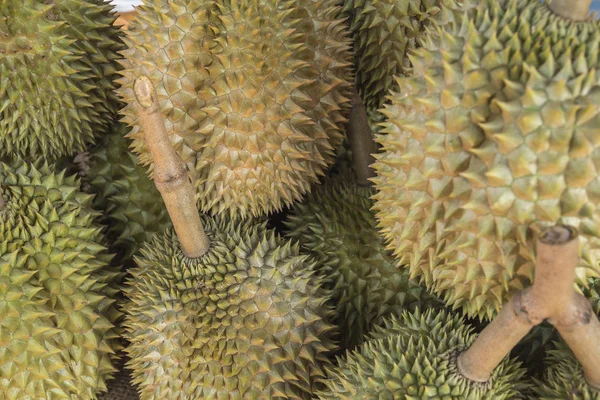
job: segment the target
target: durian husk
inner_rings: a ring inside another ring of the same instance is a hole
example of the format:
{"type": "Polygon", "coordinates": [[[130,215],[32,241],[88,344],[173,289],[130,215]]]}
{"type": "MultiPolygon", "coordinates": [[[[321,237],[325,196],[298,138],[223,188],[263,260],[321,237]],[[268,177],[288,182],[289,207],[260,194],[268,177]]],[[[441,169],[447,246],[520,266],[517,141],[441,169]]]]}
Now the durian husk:
{"type": "Polygon", "coordinates": [[[94,208],[103,212],[102,223],[107,226],[107,235],[113,251],[118,254],[118,262],[132,263],[132,257],[145,242],[149,241],[155,234],[163,232],[172,225],[165,205],[154,183],[147,175],[146,169],[138,165],[136,156],[128,148],[130,141],[125,137],[129,130],[124,124],[118,124],[113,127],[113,132],[109,135],[104,136],[100,144],[90,151],[89,168],[84,177],[83,182],[89,192],[95,194],[94,203],[94,208]]]}
{"type": "Polygon", "coordinates": [[[88,145],[95,143],[96,138],[107,132],[121,105],[115,93],[119,54],[124,48],[121,31],[113,24],[116,18],[112,5],[102,0],[4,0],[0,6],[0,65],[0,96],[3,100],[0,110],[0,158],[8,159],[17,156],[31,160],[42,157],[50,161],[84,151],[88,145]]]}
{"type": "Polygon", "coordinates": [[[338,366],[328,368],[327,390],[318,392],[319,400],[382,399],[467,399],[485,400],[520,399],[529,386],[524,379],[524,371],[514,359],[506,358],[487,382],[482,383],[471,381],[461,375],[456,366],[456,356],[474,342],[476,336],[459,315],[433,309],[422,312],[418,309],[413,312],[404,311],[401,316],[391,316],[371,335],[371,339],[352,352],[348,352],[344,358],[338,358],[338,366]]]}
{"type": "Polygon", "coordinates": [[[452,306],[473,317],[491,319],[512,294],[532,284],[535,256],[532,238],[544,227],[560,223],[576,227],[581,233],[580,263],[576,271],[578,287],[586,287],[590,278],[598,276],[600,248],[600,210],[595,207],[599,200],[600,178],[596,171],[600,109],[598,77],[595,70],[599,60],[600,25],[598,21],[573,22],[556,16],[543,3],[524,0],[486,0],[467,5],[468,12],[455,14],[454,20],[435,30],[412,58],[414,76],[398,78],[399,92],[391,95],[391,104],[382,111],[387,117],[383,134],[376,137],[383,150],[373,168],[377,171],[374,207],[382,234],[400,262],[410,265],[411,277],[418,279],[452,306]]]}
{"type": "Polygon", "coordinates": [[[126,350],[131,359],[127,364],[133,369],[133,381],[139,388],[142,400],[155,399],[294,399],[309,399],[324,375],[323,365],[328,364],[328,354],[336,348],[330,338],[336,328],[328,322],[333,312],[328,304],[330,294],[321,287],[321,280],[314,272],[314,264],[299,254],[298,246],[282,239],[260,224],[202,217],[202,223],[211,243],[209,251],[199,258],[188,258],[183,255],[173,229],[157,236],[143,248],[136,260],[138,267],[131,270],[132,277],[128,282],[126,292],[129,302],[125,305],[127,338],[132,343],[126,350]]]}
{"type": "Polygon", "coordinates": [[[0,398],[9,400],[18,399],[96,399],[96,394],[106,390],[106,382],[114,373],[115,352],[121,347],[118,340],[120,330],[115,327],[121,315],[115,306],[121,276],[115,268],[109,266],[112,256],[107,252],[101,226],[97,222],[98,214],[92,210],[92,196],[79,191],[79,180],[62,172],[54,173],[46,162],[29,163],[18,159],[9,164],[0,163],[0,196],[3,204],[0,208],[0,304],[0,340],[2,350],[0,360],[0,398]]]}
{"type": "Polygon", "coordinates": [[[425,289],[409,279],[408,269],[402,266],[398,267],[391,252],[387,249],[376,228],[376,218],[371,210],[373,189],[356,185],[354,174],[349,169],[328,178],[300,203],[293,206],[285,221],[287,237],[298,241],[302,249],[313,257],[317,263],[318,273],[323,276],[323,282],[332,292],[332,299],[336,309],[334,323],[340,327],[342,349],[352,349],[362,342],[373,326],[392,313],[397,314],[406,309],[413,310],[418,306],[422,308],[443,306],[441,301],[428,293],[425,289]]]}
{"type": "Polygon", "coordinates": [[[132,126],[133,149],[139,156],[139,162],[153,170],[152,160],[145,144],[134,105],[133,82],[137,76],[147,75],[155,86],[172,144],[189,169],[197,188],[199,208],[207,214],[244,218],[273,213],[301,198],[335,160],[335,152],[343,137],[343,129],[350,106],[349,97],[352,80],[349,32],[338,16],[339,9],[334,0],[289,2],[241,1],[208,2],[203,0],[160,0],[151,2],[146,0],[129,26],[128,46],[120,93],[127,105],[122,112],[126,123],[132,126]]]}

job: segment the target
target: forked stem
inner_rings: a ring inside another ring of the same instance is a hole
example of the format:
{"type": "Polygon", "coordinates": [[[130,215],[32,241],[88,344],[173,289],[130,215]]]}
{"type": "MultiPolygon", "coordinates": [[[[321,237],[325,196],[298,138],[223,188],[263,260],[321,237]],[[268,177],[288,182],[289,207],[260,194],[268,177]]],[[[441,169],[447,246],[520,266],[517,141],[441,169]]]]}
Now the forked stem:
{"type": "Polygon", "coordinates": [[[574,21],[582,21],[588,19],[590,15],[591,0],[546,0],[548,3],[548,7],[556,14],[574,21]]]}
{"type": "Polygon", "coordinates": [[[484,382],[489,379],[493,371],[518,342],[536,325],[546,319],[555,326],[581,363],[588,383],[595,388],[600,388],[600,343],[597,339],[600,335],[600,324],[587,299],[574,291],[575,270],[577,266],[579,249],[578,234],[574,228],[560,225],[543,230],[537,240],[537,249],[535,279],[533,286],[515,294],[494,320],[483,330],[472,346],[458,357],[457,366],[462,375],[473,381],[484,382]]]}
{"type": "Polygon", "coordinates": [[[357,179],[357,184],[363,186],[371,185],[370,178],[375,177],[375,172],[370,166],[375,160],[373,156],[377,151],[376,143],[374,141],[367,117],[366,108],[361,98],[355,90],[353,90],[352,99],[352,107],[348,124],[347,134],[352,153],[353,163],[357,179]]]}
{"type": "Polygon", "coordinates": [[[150,80],[143,75],[134,82],[134,89],[140,124],[144,131],[145,139],[152,155],[154,163],[154,182],[164,201],[182,248],[183,253],[188,257],[195,258],[200,257],[208,251],[210,243],[202,225],[195,198],[195,191],[184,163],[173,148],[169,139],[158,102],[155,90],[150,80]]]}

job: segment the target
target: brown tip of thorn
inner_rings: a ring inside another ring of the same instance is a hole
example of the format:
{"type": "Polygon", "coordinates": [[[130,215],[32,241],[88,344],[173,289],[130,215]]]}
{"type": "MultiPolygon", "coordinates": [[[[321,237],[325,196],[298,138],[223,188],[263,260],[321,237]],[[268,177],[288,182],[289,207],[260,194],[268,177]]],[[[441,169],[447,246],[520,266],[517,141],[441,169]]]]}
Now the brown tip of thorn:
{"type": "Polygon", "coordinates": [[[144,108],[148,108],[154,103],[153,98],[153,89],[152,84],[147,77],[143,76],[144,77],[137,78],[134,83],[134,90],[136,98],[139,104],[144,108]]]}
{"type": "Polygon", "coordinates": [[[577,230],[571,226],[561,225],[557,225],[555,226],[549,227],[542,230],[539,237],[540,242],[550,245],[558,245],[566,243],[576,238],[578,234],[577,230]]]}

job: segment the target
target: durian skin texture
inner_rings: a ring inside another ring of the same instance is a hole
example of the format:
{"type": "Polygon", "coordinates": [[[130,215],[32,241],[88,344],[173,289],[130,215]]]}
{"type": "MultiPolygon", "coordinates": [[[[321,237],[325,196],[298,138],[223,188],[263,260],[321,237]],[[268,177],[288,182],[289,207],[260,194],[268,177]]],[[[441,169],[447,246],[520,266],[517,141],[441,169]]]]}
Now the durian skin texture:
{"type": "Polygon", "coordinates": [[[169,215],[162,199],[154,183],[147,175],[147,170],[137,164],[137,157],[128,148],[130,141],[124,137],[131,130],[123,124],[117,124],[113,129],[112,133],[104,136],[98,146],[90,151],[90,168],[84,176],[84,181],[89,187],[89,191],[95,194],[94,201],[94,208],[103,211],[103,222],[108,228],[107,233],[108,239],[112,242],[111,247],[118,255],[120,259],[129,262],[144,242],[151,241],[154,234],[162,232],[171,226],[169,215]]]}
{"type": "Polygon", "coordinates": [[[456,0],[344,0],[342,15],[348,19],[354,43],[357,88],[368,110],[372,112],[370,118],[375,128],[378,117],[376,110],[381,107],[390,91],[397,89],[394,77],[410,75],[411,66],[408,54],[416,48],[421,47],[422,38],[430,26],[445,23],[448,11],[459,7],[456,0]]]}
{"type": "Polygon", "coordinates": [[[598,275],[598,255],[600,248],[600,177],[596,169],[600,162],[599,135],[600,88],[595,70],[599,59],[600,23],[594,20],[572,23],[554,15],[541,2],[520,0],[486,1],[471,7],[468,14],[457,14],[456,21],[441,28],[413,58],[414,76],[398,79],[399,91],[383,111],[388,118],[383,134],[376,138],[383,148],[375,164],[375,209],[381,231],[400,263],[410,265],[412,277],[418,278],[448,303],[470,316],[491,319],[513,293],[530,285],[533,278],[535,233],[545,226],[563,222],[580,230],[581,260],[576,272],[578,285],[586,285],[589,277],[598,275]]]}
{"type": "Polygon", "coordinates": [[[350,106],[349,98],[352,79],[349,33],[333,0],[270,1],[254,0],[233,1],[181,0],[145,0],[130,25],[120,93],[127,105],[123,111],[124,121],[132,126],[133,149],[139,156],[140,164],[152,166],[152,159],[143,140],[143,132],[138,124],[133,89],[133,80],[141,74],[148,75],[155,87],[171,142],[188,167],[198,190],[199,206],[204,213],[243,218],[271,213],[301,198],[333,162],[350,106]]]}
{"type": "Polygon", "coordinates": [[[262,224],[234,223],[203,216],[203,224],[211,242],[210,250],[200,258],[190,259],[183,256],[173,230],[157,236],[141,250],[141,254],[136,260],[138,267],[131,270],[132,277],[128,283],[125,326],[131,345],[127,348],[133,373],[133,382],[139,387],[142,400],[159,399],[179,400],[188,399],[265,399],[310,399],[316,384],[324,375],[322,365],[328,362],[326,355],[336,347],[329,338],[336,328],[328,322],[333,311],[326,303],[331,295],[320,287],[320,279],[314,275],[314,268],[291,242],[283,240],[262,224]]]}
{"type": "Polygon", "coordinates": [[[302,249],[315,258],[319,274],[323,276],[325,285],[333,291],[332,299],[336,307],[335,324],[340,327],[342,348],[351,349],[361,343],[374,324],[381,322],[381,318],[393,313],[397,314],[406,309],[412,310],[416,307],[441,306],[441,302],[418,285],[408,280],[408,269],[398,269],[390,251],[385,248],[383,241],[376,228],[375,216],[371,210],[372,202],[370,198],[373,192],[372,188],[358,186],[351,171],[347,170],[325,180],[322,185],[315,187],[310,195],[291,209],[286,222],[286,236],[299,242],[302,249]]]}
{"type": "Polygon", "coordinates": [[[96,393],[106,390],[105,382],[115,371],[113,365],[114,351],[120,347],[115,323],[122,314],[114,307],[121,275],[108,266],[111,256],[106,251],[100,225],[96,223],[97,214],[91,209],[92,197],[79,191],[79,181],[62,173],[51,173],[47,163],[30,164],[19,160],[9,165],[0,162],[0,192],[5,204],[0,214],[0,398],[7,400],[56,400],[61,399],[80,400],[96,399],[96,393]]]}
{"type": "Polygon", "coordinates": [[[556,344],[556,349],[551,350],[546,358],[546,367],[543,380],[535,380],[534,391],[538,400],[600,400],[600,391],[593,388],[586,382],[581,365],[563,341],[556,344]]]}
{"type": "Polygon", "coordinates": [[[463,322],[459,315],[452,315],[445,311],[430,309],[424,313],[417,309],[413,312],[404,311],[401,316],[391,316],[382,327],[378,327],[370,339],[354,351],[347,353],[346,357],[338,359],[338,366],[328,368],[327,391],[318,392],[319,400],[366,400],[379,399],[410,400],[416,399],[447,400],[486,400],[519,399],[528,387],[522,380],[524,372],[513,359],[506,358],[494,371],[490,380],[481,384],[466,379],[458,372],[455,362],[457,355],[471,344],[476,336],[470,327],[463,322]]]}
{"type": "Polygon", "coordinates": [[[120,29],[112,24],[116,18],[109,3],[103,0],[0,0],[0,67],[0,96],[3,100],[0,109],[0,159],[18,156],[33,160],[40,156],[51,161],[83,151],[109,128],[120,107],[120,102],[115,94],[119,54],[124,48],[120,29]]]}

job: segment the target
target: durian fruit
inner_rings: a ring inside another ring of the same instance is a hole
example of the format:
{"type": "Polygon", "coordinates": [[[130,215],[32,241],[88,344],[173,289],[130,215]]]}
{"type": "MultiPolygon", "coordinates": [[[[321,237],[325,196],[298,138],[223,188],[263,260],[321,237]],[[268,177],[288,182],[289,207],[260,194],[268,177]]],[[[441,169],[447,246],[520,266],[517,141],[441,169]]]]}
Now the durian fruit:
{"type": "Polygon", "coordinates": [[[533,278],[534,252],[531,237],[543,227],[563,222],[581,231],[581,260],[577,273],[577,284],[587,285],[587,278],[598,275],[600,242],[600,210],[595,206],[600,200],[600,177],[597,172],[600,109],[598,77],[595,71],[599,59],[600,23],[593,20],[577,22],[555,15],[545,3],[525,0],[480,1],[429,36],[429,42],[412,57],[414,76],[398,78],[399,92],[392,96],[392,103],[382,111],[388,117],[383,134],[376,137],[383,150],[374,166],[377,172],[374,207],[382,234],[400,262],[410,265],[411,277],[418,278],[449,304],[472,316],[491,318],[513,293],[529,285],[533,278]]]}
{"type": "Polygon", "coordinates": [[[535,379],[535,384],[533,389],[536,395],[534,399],[545,400],[600,400],[600,390],[595,389],[586,382],[581,365],[577,360],[571,350],[562,341],[555,344],[555,349],[548,352],[549,353],[546,360],[546,367],[543,380],[535,379]]]}
{"type": "Polygon", "coordinates": [[[117,253],[119,259],[128,260],[134,255],[142,244],[150,240],[154,234],[162,232],[171,225],[167,210],[154,183],[147,175],[146,169],[138,165],[136,156],[128,149],[129,142],[125,137],[129,130],[124,124],[117,124],[112,133],[103,137],[101,143],[90,151],[90,167],[82,181],[89,186],[88,190],[96,195],[93,203],[95,208],[103,211],[103,222],[108,228],[107,236],[111,242],[111,249],[117,253]]]}
{"type": "Polygon", "coordinates": [[[340,327],[342,348],[352,348],[362,342],[365,336],[381,318],[393,313],[397,314],[406,309],[412,310],[416,307],[441,306],[440,301],[427,293],[424,288],[410,281],[408,275],[408,269],[398,269],[390,251],[386,250],[382,239],[377,230],[370,197],[373,193],[372,188],[357,185],[351,171],[347,170],[326,180],[301,202],[294,205],[285,222],[287,230],[286,236],[298,241],[302,249],[312,255],[316,262],[325,285],[333,291],[332,298],[336,308],[334,323],[340,327]]]}
{"type": "Polygon", "coordinates": [[[115,117],[120,105],[115,93],[119,56],[118,52],[124,49],[120,31],[113,23],[116,17],[108,0],[0,0],[0,96],[3,100],[0,109],[0,158],[8,158],[17,155],[29,160],[41,156],[51,161],[81,151],[107,130],[115,117]]]}
{"type": "Polygon", "coordinates": [[[377,328],[370,339],[353,352],[349,352],[343,359],[338,359],[339,365],[328,370],[328,378],[325,382],[328,390],[318,392],[320,400],[393,399],[403,400],[416,399],[469,399],[473,400],[488,399],[519,399],[528,385],[522,380],[524,372],[514,359],[506,358],[487,382],[479,383],[468,380],[458,372],[455,358],[474,341],[475,337],[470,327],[463,322],[460,316],[433,309],[422,312],[418,309],[414,312],[404,311],[400,317],[391,316],[382,327],[377,328]]]}
{"type": "Polygon", "coordinates": [[[137,268],[132,269],[125,293],[129,301],[125,306],[126,316],[124,324],[130,344],[127,349],[133,371],[133,382],[138,386],[142,400],[157,399],[181,400],[188,399],[255,400],[309,399],[320,379],[324,377],[323,364],[328,363],[328,353],[336,348],[330,337],[336,328],[328,322],[334,310],[327,304],[331,294],[321,287],[321,279],[314,273],[314,264],[299,252],[299,246],[283,239],[263,224],[222,217],[200,216],[196,208],[195,190],[182,160],[170,145],[155,92],[149,79],[143,75],[135,81],[136,105],[155,167],[154,180],[165,202],[174,227],[155,237],[143,247],[136,258],[137,268]]]}
{"type": "Polygon", "coordinates": [[[118,292],[117,281],[122,277],[107,265],[112,257],[106,251],[100,225],[96,223],[97,213],[92,210],[92,196],[79,191],[79,182],[75,177],[51,172],[47,163],[30,164],[16,159],[10,165],[0,162],[0,398],[10,400],[57,399],[96,399],[96,394],[106,390],[106,381],[115,371],[113,364],[114,353],[119,347],[116,323],[120,315],[115,306],[115,300],[118,292]]]}
{"type": "Polygon", "coordinates": [[[444,24],[450,11],[459,7],[460,1],[450,0],[345,0],[342,4],[342,16],[347,17],[354,43],[357,88],[366,106],[370,123],[375,133],[379,131],[377,123],[382,121],[382,115],[377,111],[383,104],[390,90],[396,90],[395,76],[405,76],[411,74],[411,64],[408,56],[413,50],[422,46],[423,37],[430,26],[444,24]]]}
{"type": "Polygon", "coordinates": [[[238,217],[256,216],[277,211],[301,198],[335,160],[335,152],[343,137],[342,130],[350,106],[351,64],[350,40],[334,0],[267,1],[253,0],[212,2],[203,0],[144,0],[129,28],[129,36],[121,94],[128,105],[123,111],[126,122],[134,127],[130,135],[133,140],[133,148],[142,164],[151,165],[151,158],[145,145],[134,107],[133,80],[140,74],[147,75],[155,85],[171,142],[188,167],[197,186],[201,211],[214,215],[225,214],[238,217]]]}

